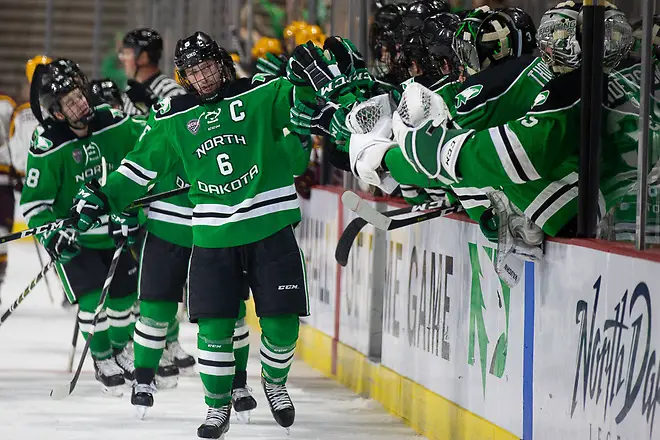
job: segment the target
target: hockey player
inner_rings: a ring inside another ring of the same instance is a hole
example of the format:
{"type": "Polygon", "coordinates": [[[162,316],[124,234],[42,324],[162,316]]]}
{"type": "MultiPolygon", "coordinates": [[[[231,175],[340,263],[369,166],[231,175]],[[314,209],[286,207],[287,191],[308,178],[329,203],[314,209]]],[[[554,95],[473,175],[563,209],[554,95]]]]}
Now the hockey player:
{"type": "Polygon", "coordinates": [[[276,146],[288,124],[292,85],[283,79],[265,78],[234,80],[227,52],[203,32],[196,33],[176,43],[175,64],[189,95],[162,100],[151,115],[137,146],[117,171],[109,175],[104,188],[87,183],[77,195],[78,230],[86,231],[103,212],[118,212],[146,191],[150,184],[182,162],[191,186],[189,196],[192,202],[193,246],[189,266],[188,311],[191,321],[198,323],[199,368],[208,406],[206,421],[198,428],[198,438],[221,438],[229,427],[232,380],[235,368],[232,335],[245,289],[251,288],[262,329],[262,385],[274,418],[281,426],[288,427],[294,423],[295,410],[286,389],[286,382],[298,335],[298,315],[309,315],[304,265],[291,225],[301,220],[289,161],[282,160],[282,150],[276,146]]]}
{"type": "MultiPolygon", "coordinates": [[[[60,59],[49,64],[43,76],[33,80],[38,81],[41,106],[48,111],[49,117],[35,132],[30,146],[25,183],[21,197],[21,207],[28,224],[32,228],[67,217],[77,190],[82,182],[101,176],[103,172],[102,159],[106,160],[108,168],[113,170],[133,147],[144,127],[144,122],[134,120],[117,110],[105,108],[94,109],[89,98],[87,78],[73,61],[60,59]]],[[[81,331],[87,339],[113,253],[114,245],[113,240],[128,235],[127,240],[133,239],[139,228],[137,214],[130,212],[101,218],[102,227],[77,236],[72,230],[57,230],[39,237],[53,259],[57,260],[56,268],[70,302],[79,304],[78,319],[81,331]]],[[[133,380],[133,357],[125,348],[128,341],[131,307],[136,298],[137,282],[136,265],[127,251],[121,255],[104,309],[100,313],[90,346],[97,378],[107,390],[117,394],[126,380],[133,380]]]]}
{"type": "Polygon", "coordinates": [[[148,28],[140,28],[128,32],[123,39],[120,59],[128,79],[127,86],[123,100],[125,113],[130,115],[141,114],[148,114],[150,108],[160,99],[186,93],[174,80],[167,77],[161,73],[158,64],[162,55],[163,45],[162,37],[155,30],[148,28]]]}

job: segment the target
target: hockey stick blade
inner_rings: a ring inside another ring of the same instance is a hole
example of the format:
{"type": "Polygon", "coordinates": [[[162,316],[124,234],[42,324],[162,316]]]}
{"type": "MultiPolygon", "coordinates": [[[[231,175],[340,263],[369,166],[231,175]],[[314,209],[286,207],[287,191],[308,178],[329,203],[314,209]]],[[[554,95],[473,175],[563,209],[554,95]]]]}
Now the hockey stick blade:
{"type": "Polygon", "coordinates": [[[55,387],[50,391],[50,397],[54,400],[61,400],[68,396],[73,392],[73,388],[71,383],[65,383],[67,384],[62,384],[55,387]]]}
{"type": "Polygon", "coordinates": [[[345,191],[341,198],[343,205],[355,213],[359,216],[379,229],[383,230],[387,230],[392,220],[379,212],[367,202],[355,193],[350,191],[345,191]]]}

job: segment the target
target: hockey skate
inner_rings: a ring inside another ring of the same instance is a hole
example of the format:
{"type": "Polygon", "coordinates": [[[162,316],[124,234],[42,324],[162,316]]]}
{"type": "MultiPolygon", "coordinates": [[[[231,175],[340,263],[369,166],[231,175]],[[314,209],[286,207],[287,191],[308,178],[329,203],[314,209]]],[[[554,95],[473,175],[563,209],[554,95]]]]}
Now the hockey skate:
{"type": "Polygon", "coordinates": [[[152,407],[154,403],[154,399],[153,395],[157,390],[155,384],[152,382],[148,384],[143,384],[135,382],[133,384],[131,398],[131,404],[135,406],[137,417],[141,420],[143,420],[148,409],[152,407]]]}
{"type": "Polygon", "coordinates": [[[113,356],[117,364],[123,371],[124,378],[128,381],[132,381],[134,378],[134,355],[131,349],[127,346],[122,349],[113,348],[113,356]]]}
{"type": "Polygon", "coordinates": [[[251,393],[252,389],[247,386],[243,386],[245,387],[232,389],[232,406],[239,422],[249,424],[250,421],[251,411],[257,407],[257,403],[251,393]]]}
{"type": "Polygon", "coordinates": [[[283,427],[288,435],[290,431],[290,426],[293,425],[295,418],[295,409],[286,388],[286,384],[276,384],[267,382],[262,376],[262,386],[265,394],[272,414],[276,422],[283,427]]]}
{"type": "Polygon", "coordinates": [[[230,423],[231,404],[228,404],[220,408],[208,408],[206,419],[204,423],[198,427],[197,434],[199,439],[224,439],[224,434],[228,432],[230,423]]]}
{"type": "Polygon", "coordinates": [[[95,373],[95,377],[103,386],[103,392],[110,395],[121,397],[123,394],[121,387],[125,382],[123,371],[117,364],[112,356],[111,358],[100,360],[93,357],[95,373]]]}
{"type": "Polygon", "coordinates": [[[191,355],[185,352],[178,341],[167,342],[164,354],[166,356],[178,367],[180,371],[193,367],[196,363],[195,358],[191,355]]]}
{"type": "Polygon", "coordinates": [[[177,387],[180,370],[167,355],[168,353],[164,352],[160,360],[156,373],[155,383],[158,389],[171,389],[177,387]]]}

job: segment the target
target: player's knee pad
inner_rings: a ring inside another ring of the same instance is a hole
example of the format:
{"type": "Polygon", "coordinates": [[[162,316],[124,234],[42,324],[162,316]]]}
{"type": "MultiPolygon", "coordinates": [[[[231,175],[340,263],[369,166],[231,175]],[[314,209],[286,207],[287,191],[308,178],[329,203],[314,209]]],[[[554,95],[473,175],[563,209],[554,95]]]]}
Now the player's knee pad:
{"type": "Polygon", "coordinates": [[[299,328],[299,319],[298,315],[281,315],[283,316],[263,317],[260,318],[260,325],[262,330],[262,334],[273,345],[281,347],[286,347],[295,344],[298,338],[299,328]]]}
{"type": "Polygon", "coordinates": [[[169,301],[160,301],[142,300],[140,303],[140,316],[158,322],[169,322],[175,319],[178,308],[178,303],[169,301]]]}
{"type": "Polygon", "coordinates": [[[200,339],[208,342],[215,341],[221,343],[232,340],[236,319],[232,318],[200,318],[198,321],[198,335],[200,339]]]}

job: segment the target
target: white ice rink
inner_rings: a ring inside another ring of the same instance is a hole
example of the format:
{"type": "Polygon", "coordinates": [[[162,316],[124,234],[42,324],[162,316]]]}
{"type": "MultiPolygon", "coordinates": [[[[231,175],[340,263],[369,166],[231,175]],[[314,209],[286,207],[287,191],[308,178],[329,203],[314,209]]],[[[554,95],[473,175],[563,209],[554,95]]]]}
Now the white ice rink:
{"type": "MultiPolygon", "coordinates": [[[[161,391],[155,395],[155,404],[144,421],[136,420],[130,401],[130,389],[127,385],[122,398],[101,395],[99,383],[94,380],[91,359],[87,359],[81,378],[74,393],[62,401],[51,401],[48,391],[56,384],[66,383],[71,376],[65,372],[74,324],[74,311],[61,309],[62,291],[55,275],[51,274],[50,280],[55,292],[55,304],[50,304],[44,282],[38,285],[17,310],[0,328],[0,440],[141,440],[196,439],[196,429],[203,420],[206,412],[200,378],[196,375],[181,377],[177,389],[161,391]]],[[[383,410],[377,403],[359,397],[316,372],[300,361],[295,362],[290,376],[289,389],[296,408],[296,422],[291,430],[290,439],[323,440],[347,439],[356,440],[372,439],[387,440],[422,439],[409,428],[383,410]]],[[[258,404],[250,425],[242,425],[234,419],[226,439],[287,439],[284,430],[273,421],[260,386],[258,346],[254,343],[250,360],[248,384],[253,387],[258,404]]],[[[8,278],[0,293],[2,300],[0,308],[2,313],[27,285],[39,270],[34,244],[28,241],[10,244],[8,278]]],[[[195,326],[184,323],[180,339],[184,349],[195,354],[195,326]]],[[[80,336],[78,346],[79,353],[85,343],[80,336]]]]}

